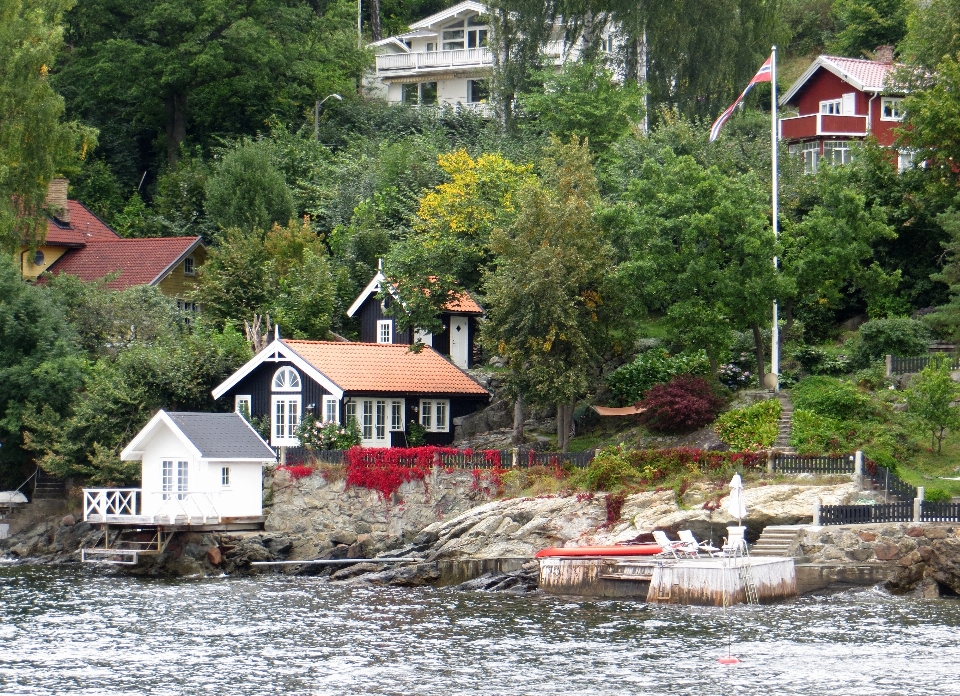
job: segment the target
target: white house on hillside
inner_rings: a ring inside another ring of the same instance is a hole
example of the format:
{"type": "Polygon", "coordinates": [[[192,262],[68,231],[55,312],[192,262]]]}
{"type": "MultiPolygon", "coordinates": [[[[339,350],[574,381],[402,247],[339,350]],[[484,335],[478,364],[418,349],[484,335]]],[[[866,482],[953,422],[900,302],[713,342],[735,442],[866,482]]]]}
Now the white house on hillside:
{"type": "Polygon", "coordinates": [[[169,412],[160,410],[120,454],[123,461],[141,461],[142,481],[140,489],[85,489],[85,521],[106,523],[131,521],[135,518],[147,524],[207,524],[243,518],[259,518],[262,514],[262,468],[276,460],[276,454],[239,413],[203,413],[169,412]]]}
{"type": "MultiPolygon", "coordinates": [[[[410,31],[370,44],[377,51],[375,79],[370,87],[393,104],[457,106],[475,109],[488,114],[489,80],[493,71],[494,57],[489,44],[492,38],[487,6],[472,0],[467,0],[410,25],[410,31]]],[[[562,36],[558,33],[546,47],[546,53],[559,65],[567,58],[576,58],[578,46],[569,47],[562,40],[562,36]]],[[[604,47],[609,48],[611,39],[609,27],[600,32],[604,47]]]]}

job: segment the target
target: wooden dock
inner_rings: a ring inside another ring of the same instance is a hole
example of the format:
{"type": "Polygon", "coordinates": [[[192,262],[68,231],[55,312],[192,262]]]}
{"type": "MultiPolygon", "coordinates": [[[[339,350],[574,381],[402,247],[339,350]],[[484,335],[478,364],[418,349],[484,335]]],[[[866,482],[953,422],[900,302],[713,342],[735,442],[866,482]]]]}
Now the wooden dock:
{"type": "Polygon", "coordinates": [[[747,603],[769,603],[783,600],[797,595],[796,575],[793,558],[751,558],[750,557],[713,558],[673,559],[655,558],[639,560],[635,558],[540,558],[540,588],[551,594],[605,597],[642,598],[652,603],[717,606],[747,603]]]}

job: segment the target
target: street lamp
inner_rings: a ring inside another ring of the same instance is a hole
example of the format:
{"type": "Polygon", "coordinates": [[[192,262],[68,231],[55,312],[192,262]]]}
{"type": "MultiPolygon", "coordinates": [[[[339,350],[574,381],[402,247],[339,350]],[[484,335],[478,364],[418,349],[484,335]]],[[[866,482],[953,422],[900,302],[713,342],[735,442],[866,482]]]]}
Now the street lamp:
{"type": "Polygon", "coordinates": [[[328,99],[333,98],[339,101],[343,100],[341,95],[335,93],[329,95],[321,100],[316,100],[315,104],[314,123],[314,133],[315,141],[319,139],[319,120],[320,108],[328,99]]]}

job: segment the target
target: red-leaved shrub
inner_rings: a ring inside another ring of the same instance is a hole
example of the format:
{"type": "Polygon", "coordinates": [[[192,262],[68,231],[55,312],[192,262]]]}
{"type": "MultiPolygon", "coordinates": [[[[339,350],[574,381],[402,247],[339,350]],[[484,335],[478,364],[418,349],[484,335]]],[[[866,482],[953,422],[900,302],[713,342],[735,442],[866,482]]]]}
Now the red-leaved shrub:
{"type": "Polygon", "coordinates": [[[718,410],[723,406],[723,401],[708,382],[700,377],[681,375],[666,383],[653,386],[638,405],[646,410],[640,417],[640,421],[652,430],[663,432],[682,432],[696,430],[715,420],[718,410]]]}
{"type": "Polygon", "coordinates": [[[282,465],[277,467],[278,470],[287,472],[293,481],[307,477],[313,473],[314,469],[308,466],[302,465],[282,465]]]}

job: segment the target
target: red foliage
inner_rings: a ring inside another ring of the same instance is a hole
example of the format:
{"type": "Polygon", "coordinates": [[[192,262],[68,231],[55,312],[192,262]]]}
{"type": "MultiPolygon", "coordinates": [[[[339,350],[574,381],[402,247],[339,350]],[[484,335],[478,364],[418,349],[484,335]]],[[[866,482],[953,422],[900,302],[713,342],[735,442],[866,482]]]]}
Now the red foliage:
{"type": "Polygon", "coordinates": [[[292,480],[298,480],[306,477],[314,473],[314,469],[308,466],[302,465],[282,465],[277,467],[277,470],[284,471],[288,473],[292,480]]]}
{"type": "Polygon", "coordinates": [[[626,497],[625,493],[621,493],[615,494],[609,494],[605,497],[606,517],[606,521],[603,527],[609,527],[615,524],[620,520],[622,508],[626,497]]]}
{"type": "Polygon", "coordinates": [[[640,421],[653,430],[665,432],[680,432],[694,430],[712,422],[724,401],[716,394],[713,388],[704,378],[682,375],[665,384],[659,384],[652,387],[638,405],[646,410],[640,417],[640,421]]]}

